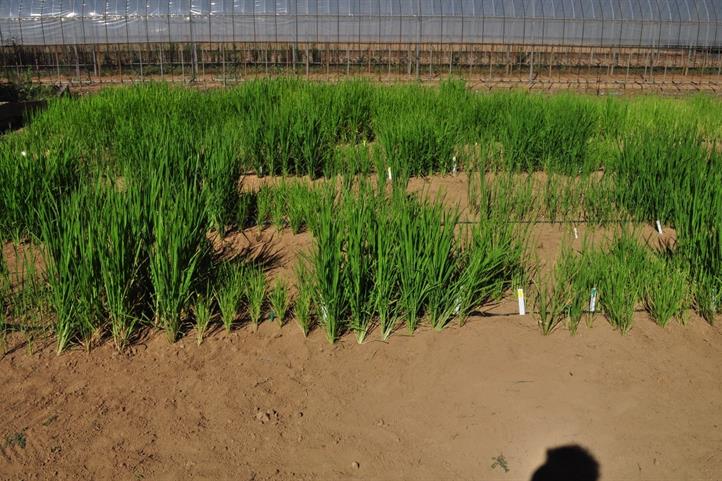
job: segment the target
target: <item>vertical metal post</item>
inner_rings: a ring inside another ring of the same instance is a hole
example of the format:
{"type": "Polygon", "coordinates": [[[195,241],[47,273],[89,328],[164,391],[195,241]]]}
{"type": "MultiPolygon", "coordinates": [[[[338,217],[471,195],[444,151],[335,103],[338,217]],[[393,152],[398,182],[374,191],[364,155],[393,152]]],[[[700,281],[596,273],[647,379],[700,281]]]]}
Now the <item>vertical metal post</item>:
{"type": "Polygon", "coordinates": [[[422,35],[422,20],[421,15],[420,0],[417,0],[417,33],[415,55],[415,71],[417,81],[419,78],[420,50],[420,46],[422,35]]]}

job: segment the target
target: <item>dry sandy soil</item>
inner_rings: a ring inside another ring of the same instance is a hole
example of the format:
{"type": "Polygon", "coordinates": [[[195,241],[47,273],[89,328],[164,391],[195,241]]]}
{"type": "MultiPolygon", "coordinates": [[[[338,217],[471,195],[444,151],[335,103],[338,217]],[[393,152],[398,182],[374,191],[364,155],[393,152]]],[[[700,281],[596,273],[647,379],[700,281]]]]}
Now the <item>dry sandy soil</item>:
{"type": "MultiPolygon", "coordinates": [[[[540,335],[534,316],[518,317],[514,300],[507,299],[471,319],[464,327],[453,326],[440,333],[423,328],[410,337],[402,328],[383,344],[375,331],[362,346],[350,335],[331,347],[317,329],[306,340],[296,325],[262,324],[257,331],[246,325],[228,334],[217,330],[199,347],[192,333],[173,345],[161,334],[149,334],[129,352],[119,355],[108,342],[88,353],[78,348],[56,357],[51,339],[36,342],[31,349],[11,338],[11,352],[0,359],[0,480],[298,480],[531,481],[534,471],[544,463],[547,449],[569,444],[584,445],[600,464],[600,480],[721,481],[722,473],[722,330],[691,315],[686,327],[674,322],[664,330],[639,311],[630,335],[620,336],[599,316],[590,329],[583,324],[575,337],[562,328],[546,338],[540,335]]],[[[268,231],[249,231],[249,241],[267,243],[280,254],[271,275],[288,276],[297,252],[311,244],[310,235],[268,231]]],[[[534,229],[534,245],[545,260],[553,257],[569,228],[542,224],[534,229]]],[[[463,197],[461,179],[446,179],[449,195],[463,197]]],[[[249,242],[242,236],[234,236],[229,243],[249,242]]]]}
{"type": "Polygon", "coordinates": [[[8,480],[141,480],[295,480],[528,480],[544,460],[547,448],[578,442],[590,450],[600,464],[601,480],[722,480],[722,332],[694,318],[686,327],[659,328],[641,314],[629,336],[622,337],[599,318],[592,329],[582,327],[575,338],[561,330],[542,338],[532,317],[511,315],[515,304],[506,302],[486,317],[473,318],[464,328],[451,328],[441,333],[422,331],[410,337],[399,331],[388,344],[372,340],[360,346],[350,337],[331,347],[317,330],[305,341],[296,325],[265,324],[254,334],[248,326],[228,335],[218,332],[198,347],[191,338],[172,345],[158,334],[122,356],[106,345],[89,353],[76,351],[57,356],[49,346],[30,354],[21,349],[0,361],[3,398],[0,408],[4,444],[0,453],[0,478],[8,480]],[[509,472],[492,464],[499,455],[507,461],[509,472]],[[11,442],[21,432],[26,444],[11,442]]]}
{"type": "MultiPolygon", "coordinates": [[[[722,80],[719,75],[664,75],[658,72],[654,77],[618,74],[612,75],[587,75],[582,69],[581,73],[556,73],[551,76],[541,76],[530,81],[527,74],[513,76],[461,75],[472,90],[504,90],[515,89],[544,92],[558,92],[571,91],[596,95],[616,94],[623,95],[655,94],[660,95],[686,95],[703,92],[718,95],[722,90],[722,80]]],[[[225,83],[213,75],[199,76],[191,83],[188,78],[174,77],[147,76],[143,79],[105,75],[99,80],[95,79],[78,82],[76,78],[63,78],[61,83],[71,85],[72,92],[85,93],[92,93],[111,85],[132,84],[147,81],[168,81],[174,83],[194,85],[202,89],[223,87],[247,80],[259,78],[268,78],[269,74],[253,74],[225,83]]],[[[429,86],[436,86],[449,76],[444,74],[423,74],[417,79],[414,75],[398,74],[369,74],[358,72],[348,75],[335,73],[323,74],[299,75],[300,78],[316,81],[328,81],[332,82],[352,78],[363,78],[378,84],[420,83],[429,86]]],[[[58,78],[47,78],[41,82],[53,84],[58,82],[58,78]]]]}

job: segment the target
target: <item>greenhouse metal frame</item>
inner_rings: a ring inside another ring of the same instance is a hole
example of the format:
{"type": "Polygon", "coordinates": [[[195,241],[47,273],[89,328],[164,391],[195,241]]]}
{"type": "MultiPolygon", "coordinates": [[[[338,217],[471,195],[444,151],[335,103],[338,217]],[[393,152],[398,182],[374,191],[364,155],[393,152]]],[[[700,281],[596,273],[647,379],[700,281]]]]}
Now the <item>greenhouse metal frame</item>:
{"type": "Polygon", "coordinates": [[[492,76],[517,76],[531,80],[540,75],[593,74],[688,75],[721,75],[722,0],[101,0],[0,0],[0,39],[3,69],[8,78],[22,76],[74,81],[122,80],[158,76],[187,80],[206,79],[236,80],[252,73],[290,70],[301,72],[392,73],[417,76],[426,72],[477,73],[492,76]]]}

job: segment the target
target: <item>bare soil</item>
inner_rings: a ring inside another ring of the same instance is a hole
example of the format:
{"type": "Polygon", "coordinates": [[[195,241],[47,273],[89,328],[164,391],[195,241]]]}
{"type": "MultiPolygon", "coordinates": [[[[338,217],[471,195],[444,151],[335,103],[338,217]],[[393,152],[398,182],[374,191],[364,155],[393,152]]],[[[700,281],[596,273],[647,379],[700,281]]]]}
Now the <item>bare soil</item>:
{"type": "MultiPolygon", "coordinates": [[[[0,480],[301,480],[528,481],[545,460],[546,449],[577,443],[587,448],[600,464],[601,480],[721,480],[722,465],[722,331],[691,314],[685,326],[673,322],[664,330],[639,311],[632,332],[623,337],[598,316],[591,328],[582,324],[574,337],[561,328],[546,338],[540,334],[534,316],[517,316],[515,300],[509,298],[471,318],[464,327],[453,326],[439,333],[424,327],[410,337],[402,327],[384,344],[373,331],[362,346],[350,335],[331,347],[317,329],[306,340],[293,321],[282,327],[268,322],[256,329],[244,324],[229,334],[217,329],[198,347],[192,334],[171,345],[162,333],[150,333],[127,353],[118,354],[109,342],[88,352],[78,348],[57,356],[50,338],[28,345],[18,336],[9,337],[10,352],[0,359],[0,480]]],[[[312,244],[311,234],[269,230],[252,229],[213,241],[219,249],[271,253],[270,275],[291,278],[296,257],[312,244]]],[[[533,246],[541,261],[551,262],[563,242],[576,243],[567,225],[538,224],[533,230],[533,246]]],[[[449,177],[432,184],[461,202],[465,196],[465,181],[449,177]]],[[[644,226],[639,235],[655,238],[652,226],[644,226]]],[[[588,227],[579,224],[580,238],[588,227]]]]}
{"type": "Polygon", "coordinates": [[[39,346],[33,354],[20,350],[2,360],[3,401],[0,405],[3,443],[0,453],[0,478],[10,480],[140,480],[297,480],[383,479],[388,480],[528,480],[544,461],[545,449],[577,442],[591,450],[601,467],[601,480],[717,480],[722,472],[722,389],[719,374],[722,364],[722,336],[720,330],[694,318],[685,326],[658,327],[641,314],[629,336],[619,336],[600,318],[591,330],[582,326],[575,338],[561,330],[542,338],[532,317],[513,316],[514,303],[507,303],[459,328],[453,327],[441,333],[423,330],[410,337],[399,331],[388,344],[374,341],[358,346],[350,336],[331,347],[317,330],[306,341],[295,325],[264,324],[255,334],[248,326],[228,335],[218,331],[199,347],[190,337],[171,346],[162,335],[153,336],[126,355],[117,354],[109,344],[88,353],[78,350],[57,357],[51,348],[39,346]],[[509,472],[491,466],[498,455],[507,460],[509,472]],[[11,440],[20,432],[26,441],[23,447],[11,440]]]}
{"type": "MultiPolygon", "coordinates": [[[[691,95],[697,93],[719,94],[722,90],[722,79],[718,74],[698,75],[664,74],[659,72],[653,76],[615,74],[615,75],[587,73],[583,67],[578,73],[556,72],[550,76],[543,74],[530,80],[525,73],[514,76],[460,74],[471,90],[525,90],[543,92],[570,91],[595,95],[631,95],[650,94],[676,96],[691,95]]],[[[73,77],[62,78],[62,83],[72,85],[71,90],[81,94],[92,93],[112,85],[130,84],[157,81],[194,85],[200,89],[220,88],[253,79],[273,77],[272,74],[259,73],[246,75],[225,82],[217,75],[199,75],[191,82],[189,78],[167,76],[163,77],[147,75],[143,78],[112,75],[104,75],[102,79],[79,82],[73,77]]],[[[410,83],[437,86],[450,76],[443,74],[421,74],[417,79],[415,75],[401,74],[369,74],[361,72],[351,74],[333,73],[315,73],[298,77],[315,81],[335,82],[351,78],[363,78],[378,84],[397,84],[410,83]]],[[[41,82],[54,84],[60,81],[56,78],[41,79],[41,82]]]]}

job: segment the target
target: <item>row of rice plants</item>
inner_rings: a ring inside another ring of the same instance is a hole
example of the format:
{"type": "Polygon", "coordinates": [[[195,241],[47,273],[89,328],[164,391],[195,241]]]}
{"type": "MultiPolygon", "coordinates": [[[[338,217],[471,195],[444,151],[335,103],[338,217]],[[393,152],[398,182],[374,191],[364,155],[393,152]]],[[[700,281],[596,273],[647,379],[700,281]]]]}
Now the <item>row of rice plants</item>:
{"type": "Polygon", "coordinates": [[[588,145],[597,125],[599,102],[577,97],[545,97],[515,93],[475,94],[457,82],[446,83],[438,90],[419,87],[382,87],[356,81],[330,85],[281,79],[249,82],[234,89],[203,92],[157,84],[124,89],[111,89],[77,100],[59,99],[45,112],[38,115],[23,134],[31,151],[45,151],[47,146],[66,141],[91,162],[104,169],[125,165],[140,154],[152,155],[154,149],[174,149],[176,154],[185,157],[201,153],[211,157],[216,149],[224,154],[232,150],[245,169],[260,174],[329,175],[337,173],[336,147],[341,144],[357,144],[378,139],[382,142],[387,163],[400,163],[396,170],[423,173],[451,170],[454,151],[478,142],[501,144],[504,164],[510,167],[539,168],[550,160],[566,169],[584,162],[588,145]],[[156,143],[149,145],[140,138],[157,129],[157,123],[166,126],[161,137],[153,136],[156,143]]]}
{"type": "Polygon", "coordinates": [[[600,225],[607,225],[630,217],[629,213],[617,201],[617,187],[611,175],[588,175],[576,177],[562,176],[556,174],[536,175],[521,173],[501,172],[490,174],[482,170],[467,176],[467,198],[473,214],[485,217],[493,217],[501,221],[528,222],[583,222],[600,225]]]}
{"type": "Polygon", "coordinates": [[[686,310],[691,307],[691,293],[687,270],[672,258],[662,253],[654,253],[637,241],[637,236],[623,225],[607,248],[592,247],[586,241],[580,252],[574,252],[568,247],[564,247],[555,268],[546,276],[542,276],[537,280],[535,301],[540,329],[545,335],[550,333],[565,320],[569,331],[574,334],[583,316],[590,327],[595,314],[603,314],[614,327],[624,335],[632,328],[635,312],[644,308],[656,323],[664,328],[672,318],[684,323],[686,310]]]}
{"type": "Polygon", "coordinates": [[[329,341],[333,342],[347,330],[353,330],[359,342],[363,341],[372,327],[377,324],[382,338],[386,340],[402,319],[411,333],[415,330],[420,319],[426,318],[434,329],[441,330],[455,318],[461,323],[476,308],[491,298],[499,297],[523,269],[524,240],[512,226],[491,222],[481,222],[459,232],[457,228],[458,212],[442,208],[442,203],[420,200],[397,191],[390,195],[375,192],[368,184],[362,182],[357,193],[345,192],[338,198],[333,190],[327,190],[318,208],[317,223],[313,229],[315,242],[313,250],[300,272],[313,274],[313,282],[299,282],[299,298],[311,299],[317,322],[323,329],[329,341]]]}
{"type": "Polygon", "coordinates": [[[677,120],[661,117],[654,127],[641,125],[626,134],[625,145],[613,167],[617,179],[618,203],[624,206],[638,218],[653,222],[657,219],[677,230],[677,243],[669,246],[669,254],[688,270],[694,284],[695,305],[699,313],[711,322],[720,310],[719,293],[722,289],[722,169],[722,157],[718,151],[716,144],[706,145],[695,129],[680,124],[677,120]]]}

